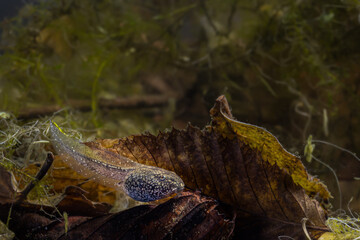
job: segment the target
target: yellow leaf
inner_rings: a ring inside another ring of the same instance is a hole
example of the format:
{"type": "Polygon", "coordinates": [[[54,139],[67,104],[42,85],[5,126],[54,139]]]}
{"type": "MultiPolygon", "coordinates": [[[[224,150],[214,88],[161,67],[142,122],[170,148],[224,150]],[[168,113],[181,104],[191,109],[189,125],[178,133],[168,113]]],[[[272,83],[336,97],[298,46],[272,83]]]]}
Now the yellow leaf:
{"type": "Polygon", "coordinates": [[[226,99],[224,96],[220,96],[211,112],[216,123],[217,129],[225,137],[232,138],[236,137],[241,143],[245,144],[261,153],[263,160],[268,162],[272,165],[276,164],[281,169],[289,174],[295,183],[299,185],[310,195],[318,194],[322,199],[327,200],[332,197],[326,186],[318,179],[310,177],[302,163],[300,158],[290,153],[284,149],[275,136],[263,128],[253,125],[237,121],[233,119],[226,99]]]}

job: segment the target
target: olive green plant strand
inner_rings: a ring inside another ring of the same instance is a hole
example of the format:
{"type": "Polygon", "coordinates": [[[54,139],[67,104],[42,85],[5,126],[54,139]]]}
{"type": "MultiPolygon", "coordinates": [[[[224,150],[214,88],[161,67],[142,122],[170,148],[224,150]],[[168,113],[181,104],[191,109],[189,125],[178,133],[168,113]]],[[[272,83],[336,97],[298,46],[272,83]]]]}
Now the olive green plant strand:
{"type": "Polygon", "coordinates": [[[98,123],[96,119],[97,109],[97,96],[99,81],[100,77],[107,62],[108,61],[103,61],[98,68],[96,75],[93,81],[91,100],[92,116],[92,120],[95,126],[98,127],[99,124],[98,123]]]}

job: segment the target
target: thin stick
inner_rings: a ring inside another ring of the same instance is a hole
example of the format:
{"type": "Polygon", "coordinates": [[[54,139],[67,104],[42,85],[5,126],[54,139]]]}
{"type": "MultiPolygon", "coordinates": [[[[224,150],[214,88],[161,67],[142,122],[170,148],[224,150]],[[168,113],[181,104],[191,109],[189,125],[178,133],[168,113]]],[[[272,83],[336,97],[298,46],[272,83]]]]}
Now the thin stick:
{"type": "Polygon", "coordinates": [[[333,174],[335,178],[339,194],[339,201],[340,209],[342,209],[342,194],[338,178],[336,174],[336,173],[332,167],[331,169],[331,166],[325,163],[319,159],[312,155],[312,158],[316,161],[320,163],[329,169],[333,174]]]}
{"type": "Polygon", "coordinates": [[[343,151],[348,153],[353,156],[356,160],[360,161],[360,158],[356,156],[356,153],[351,152],[351,151],[336,145],[329,142],[324,141],[320,140],[312,140],[312,142],[316,143],[320,143],[328,145],[343,151]]]}
{"type": "MultiPolygon", "coordinates": [[[[97,104],[99,109],[121,109],[142,108],[146,108],[166,106],[171,96],[165,95],[146,95],[144,96],[137,96],[125,98],[105,99],[99,99],[97,104]]],[[[29,119],[34,118],[40,116],[51,114],[60,110],[65,107],[58,105],[49,105],[47,106],[43,106],[39,108],[25,108],[20,110],[18,115],[18,119],[29,119]]],[[[91,111],[92,103],[86,100],[70,100],[67,104],[69,107],[80,111],[91,111]]]]}
{"type": "Polygon", "coordinates": [[[47,157],[44,163],[39,171],[35,177],[35,179],[30,182],[26,187],[19,195],[18,200],[17,198],[16,204],[20,204],[21,202],[25,200],[30,191],[34,188],[35,184],[41,180],[44,177],[51,166],[54,160],[54,157],[52,153],[48,153],[47,157]]]}

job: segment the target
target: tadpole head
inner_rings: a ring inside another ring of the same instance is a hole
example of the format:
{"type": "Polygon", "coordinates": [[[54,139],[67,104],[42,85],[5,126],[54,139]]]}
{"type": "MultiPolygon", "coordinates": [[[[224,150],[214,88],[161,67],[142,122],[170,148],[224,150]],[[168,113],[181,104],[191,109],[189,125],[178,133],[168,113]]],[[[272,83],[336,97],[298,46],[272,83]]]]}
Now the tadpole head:
{"type": "Polygon", "coordinates": [[[176,173],[159,168],[145,167],[132,171],[126,178],[124,184],[124,188],[127,194],[132,198],[138,201],[146,202],[158,200],[166,197],[172,194],[177,193],[182,191],[184,187],[184,182],[176,173]]]}

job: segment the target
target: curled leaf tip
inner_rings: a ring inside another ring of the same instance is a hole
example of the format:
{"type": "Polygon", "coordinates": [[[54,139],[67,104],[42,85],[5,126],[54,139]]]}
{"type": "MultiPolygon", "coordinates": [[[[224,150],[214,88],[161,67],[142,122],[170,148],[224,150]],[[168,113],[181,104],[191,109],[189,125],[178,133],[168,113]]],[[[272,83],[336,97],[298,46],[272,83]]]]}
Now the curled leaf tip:
{"type": "Polygon", "coordinates": [[[332,197],[326,186],[318,179],[311,176],[307,172],[299,157],[296,156],[284,149],[276,137],[264,128],[249,124],[237,121],[232,116],[231,111],[225,96],[218,97],[214,106],[210,111],[211,116],[213,120],[212,123],[214,129],[225,137],[232,139],[236,138],[240,144],[244,144],[247,145],[258,153],[263,160],[268,162],[272,165],[276,165],[283,171],[290,175],[294,183],[299,185],[310,195],[318,195],[325,201],[332,197]]]}

